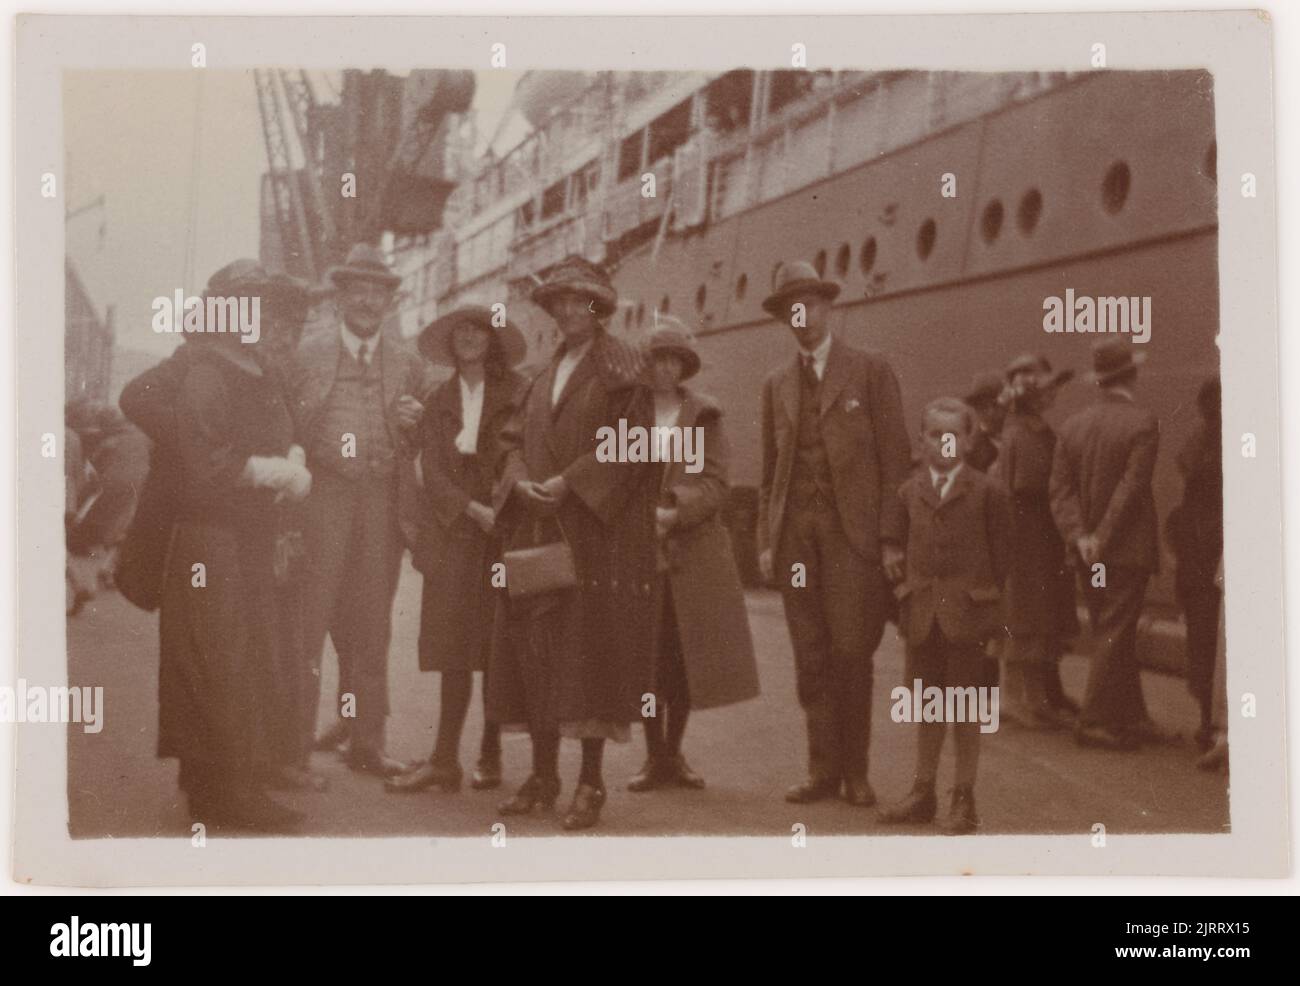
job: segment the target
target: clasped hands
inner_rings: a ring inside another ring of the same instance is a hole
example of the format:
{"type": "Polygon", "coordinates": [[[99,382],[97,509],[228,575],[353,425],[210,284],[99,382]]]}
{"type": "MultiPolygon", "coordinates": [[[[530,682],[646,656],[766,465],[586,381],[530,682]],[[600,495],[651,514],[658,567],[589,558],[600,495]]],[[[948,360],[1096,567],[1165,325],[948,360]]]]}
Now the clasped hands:
{"type": "Polygon", "coordinates": [[[519,480],[513,489],[530,511],[537,514],[550,514],[558,510],[559,505],[568,492],[567,483],[562,475],[556,475],[543,482],[538,482],[531,480],[519,480]]]}

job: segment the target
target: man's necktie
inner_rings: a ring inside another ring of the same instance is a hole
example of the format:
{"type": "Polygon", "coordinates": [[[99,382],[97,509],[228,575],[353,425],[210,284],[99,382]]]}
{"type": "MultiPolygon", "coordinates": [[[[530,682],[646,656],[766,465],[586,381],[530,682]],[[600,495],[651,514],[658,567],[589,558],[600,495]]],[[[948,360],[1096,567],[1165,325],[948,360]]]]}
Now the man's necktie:
{"type": "Polygon", "coordinates": [[[815,359],[812,355],[801,354],[800,358],[801,362],[802,371],[808,383],[816,390],[820,382],[815,369],[815,359]]]}
{"type": "Polygon", "coordinates": [[[357,355],[357,359],[362,368],[368,367],[368,363],[369,357],[367,343],[363,341],[358,348],[357,355]]]}
{"type": "Polygon", "coordinates": [[[947,480],[947,474],[940,473],[933,476],[933,485],[938,498],[942,501],[944,488],[947,480]]]}

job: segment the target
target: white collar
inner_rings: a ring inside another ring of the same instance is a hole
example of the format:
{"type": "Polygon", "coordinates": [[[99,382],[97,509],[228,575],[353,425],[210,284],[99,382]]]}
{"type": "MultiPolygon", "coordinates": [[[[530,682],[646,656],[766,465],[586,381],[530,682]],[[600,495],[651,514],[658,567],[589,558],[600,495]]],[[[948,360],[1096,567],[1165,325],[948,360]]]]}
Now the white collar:
{"type": "Polygon", "coordinates": [[[950,470],[946,473],[941,472],[932,466],[928,467],[931,479],[932,486],[938,483],[940,478],[944,478],[944,482],[939,491],[941,500],[945,498],[950,491],[957,476],[964,467],[964,463],[959,462],[950,470]]]}
{"type": "Polygon", "coordinates": [[[575,347],[568,347],[566,344],[561,360],[562,362],[575,363],[582,359],[591,347],[594,340],[594,334],[581,344],[575,347]]]}
{"type": "Polygon", "coordinates": [[[833,334],[828,331],[825,337],[815,350],[809,352],[800,347],[799,351],[801,362],[804,357],[812,357],[814,371],[819,380],[824,377],[828,356],[833,340],[833,334]]]}
{"type": "Polygon", "coordinates": [[[377,351],[383,334],[379,332],[367,339],[361,338],[348,329],[345,323],[340,324],[340,337],[344,346],[352,357],[356,360],[360,348],[363,342],[367,345],[367,352],[371,359],[377,351]]]}

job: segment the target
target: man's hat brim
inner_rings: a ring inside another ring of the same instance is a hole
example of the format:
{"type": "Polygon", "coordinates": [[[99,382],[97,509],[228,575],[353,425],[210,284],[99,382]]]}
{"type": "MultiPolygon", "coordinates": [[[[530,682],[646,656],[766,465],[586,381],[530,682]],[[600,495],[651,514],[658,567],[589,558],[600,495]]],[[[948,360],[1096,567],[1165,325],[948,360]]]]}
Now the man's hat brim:
{"type": "Polygon", "coordinates": [[[327,274],[328,280],[340,287],[349,281],[361,280],[380,284],[391,289],[401,284],[402,278],[395,274],[374,269],[341,265],[330,268],[327,274]]]}
{"type": "Polygon", "coordinates": [[[781,319],[789,315],[790,298],[800,294],[815,294],[832,301],[837,297],[842,288],[835,281],[815,280],[796,281],[783,286],[764,300],[761,306],[773,317],[781,319]]]}
{"type": "Polygon", "coordinates": [[[455,367],[455,360],[451,339],[452,333],[460,324],[470,324],[483,328],[495,336],[500,346],[507,368],[517,367],[527,355],[527,344],[523,333],[514,323],[507,319],[504,326],[497,327],[492,324],[492,313],[490,309],[475,306],[458,309],[431,322],[422,329],[417,339],[417,349],[427,359],[436,364],[455,367]]]}
{"type": "Polygon", "coordinates": [[[1127,374],[1135,370],[1145,362],[1147,355],[1144,351],[1131,352],[1128,360],[1125,364],[1106,371],[1093,371],[1087,374],[1087,379],[1092,382],[1102,384],[1127,374]]]}

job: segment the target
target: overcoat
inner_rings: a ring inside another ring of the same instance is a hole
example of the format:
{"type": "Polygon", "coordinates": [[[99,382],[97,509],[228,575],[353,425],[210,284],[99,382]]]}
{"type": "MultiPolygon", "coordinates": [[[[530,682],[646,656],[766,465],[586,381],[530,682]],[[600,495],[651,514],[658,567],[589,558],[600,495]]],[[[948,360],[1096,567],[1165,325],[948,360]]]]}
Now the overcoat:
{"type": "Polygon", "coordinates": [[[280,691],[292,685],[280,656],[280,615],[274,563],[278,517],[274,491],[248,486],[241,479],[249,456],[285,456],[292,442],[292,421],[278,378],[226,353],[220,343],[206,343],[191,355],[175,403],[175,433],[179,480],[176,526],[164,576],[160,612],[159,755],[215,766],[233,772],[280,759],[274,722],[291,703],[280,691]]]}
{"type": "Polygon", "coordinates": [[[1067,551],[1051,513],[1049,484],[1056,437],[1049,425],[1038,414],[1012,411],[1005,420],[1000,453],[990,473],[1004,485],[1011,499],[1012,516],[1010,564],[1005,591],[1005,614],[1007,628],[1012,637],[1045,635],[1068,639],[1078,632],[1074,580],[1067,551]]]}
{"type": "Polygon", "coordinates": [[[183,384],[193,354],[201,350],[202,345],[182,344],[171,356],[129,381],[124,388],[118,403],[126,417],[146,434],[153,444],[149,472],[141,489],[136,509],[118,553],[114,575],[115,585],[124,598],[146,611],[157,610],[161,599],[166,557],[173,533],[180,490],[178,443],[176,432],[176,398],[183,384]]]}
{"type": "Polygon", "coordinates": [[[652,681],[652,603],[655,568],[654,508],[657,494],[651,463],[600,460],[600,429],[652,425],[649,392],[632,369],[627,345],[599,331],[552,406],[552,387],[563,350],[528,385],[502,431],[502,474],[494,501],[508,549],[558,540],[561,531],[573,549],[577,586],[532,598],[512,600],[500,593],[488,683],[488,718],[509,729],[527,723],[530,729],[572,736],[626,739],[652,681]],[[569,490],[553,517],[529,515],[513,488],[523,478],[540,482],[562,474],[569,490]]]}
{"type": "Polygon", "coordinates": [[[1100,542],[1100,561],[1107,566],[1151,573],[1159,571],[1158,524],[1152,482],[1159,441],[1159,421],[1151,411],[1136,405],[1131,397],[1116,391],[1104,391],[1095,402],[1067,419],[1061,427],[1054,455],[1050,486],[1052,514],[1070,550],[1082,535],[1094,534],[1100,542]]]}
{"type": "Polygon", "coordinates": [[[684,462],[670,462],[664,468],[660,491],[660,505],[677,508],[677,522],[661,544],[667,567],[666,581],[671,590],[692,709],[725,706],[759,695],[758,674],[743,592],[729,535],[720,515],[728,493],[728,467],[730,451],[723,429],[721,410],[711,398],[685,388],[677,425],[684,429],[700,428],[698,448],[703,460],[702,470],[689,473],[684,462]]]}
{"type": "Polygon", "coordinates": [[[1184,483],[1182,500],[1170,513],[1166,523],[1166,532],[1176,559],[1175,585],[1179,592],[1214,589],[1216,573],[1223,550],[1223,508],[1222,445],[1220,435],[1201,421],[1179,451],[1177,464],[1184,483]]]}
{"type": "Polygon", "coordinates": [[[486,534],[464,512],[470,501],[491,504],[499,447],[495,438],[504,425],[523,382],[519,375],[509,371],[484,377],[483,405],[479,425],[476,455],[464,457],[454,444],[463,422],[459,376],[454,376],[433,391],[422,417],[418,436],[422,482],[420,528],[412,561],[424,577],[419,636],[419,667],[427,671],[486,670],[496,601],[491,583],[491,565],[501,558],[499,537],[486,534]]]}

